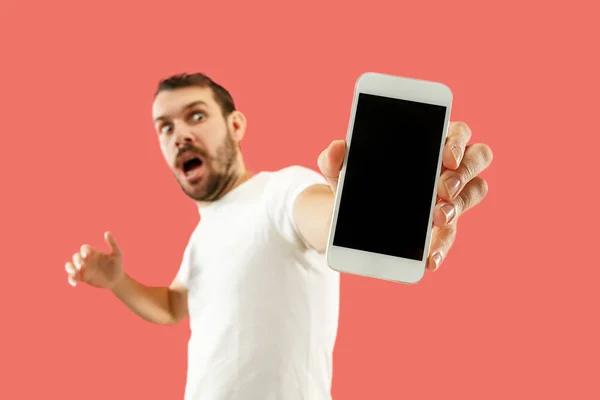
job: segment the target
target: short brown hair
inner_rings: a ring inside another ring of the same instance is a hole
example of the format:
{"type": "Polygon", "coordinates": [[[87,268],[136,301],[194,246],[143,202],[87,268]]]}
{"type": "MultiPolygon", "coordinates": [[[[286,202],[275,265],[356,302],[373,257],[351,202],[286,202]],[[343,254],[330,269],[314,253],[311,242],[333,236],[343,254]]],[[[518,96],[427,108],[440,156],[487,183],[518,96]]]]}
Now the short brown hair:
{"type": "Polygon", "coordinates": [[[196,86],[200,87],[209,88],[212,90],[215,100],[220,107],[224,116],[227,116],[231,113],[236,110],[233,99],[229,92],[223,87],[214,81],[206,75],[202,73],[194,73],[190,74],[186,73],[173,75],[159,82],[155,96],[163,91],[196,86]]]}

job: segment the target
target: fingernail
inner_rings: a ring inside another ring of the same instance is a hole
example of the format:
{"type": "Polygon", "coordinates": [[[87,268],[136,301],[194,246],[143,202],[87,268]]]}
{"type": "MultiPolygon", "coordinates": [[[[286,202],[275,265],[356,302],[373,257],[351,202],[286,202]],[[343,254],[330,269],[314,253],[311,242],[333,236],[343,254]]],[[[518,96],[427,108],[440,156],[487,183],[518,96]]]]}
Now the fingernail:
{"type": "Polygon", "coordinates": [[[437,252],[432,256],[432,260],[434,263],[434,270],[437,270],[440,265],[442,261],[442,258],[441,253],[437,252]]]}
{"type": "Polygon", "coordinates": [[[451,177],[447,179],[445,183],[449,196],[452,197],[455,195],[460,185],[460,182],[458,178],[454,177],[451,177]]]}
{"type": "Polygon", "coordinates": [[[454,146],[451,151],[458,165],[459,163],[460,165],[462,154],[461,150],[459,146],[454,146]]]}
{"type": "Polygon", "coordinates": [[[455,209],[453,205],[446,203],[441,206],[441,208],[445,215],[446,219],[446,223],[449,224],[451,223],[455,215],[455,209]]]}

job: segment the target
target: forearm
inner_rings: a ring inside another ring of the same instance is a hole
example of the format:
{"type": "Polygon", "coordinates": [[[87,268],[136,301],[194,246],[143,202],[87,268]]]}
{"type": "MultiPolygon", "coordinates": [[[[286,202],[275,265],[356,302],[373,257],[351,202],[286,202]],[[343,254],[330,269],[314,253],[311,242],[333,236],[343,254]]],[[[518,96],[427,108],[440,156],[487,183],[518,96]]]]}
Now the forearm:
{"type": "Polygon", "coordinates": [[[334,196],[329,187],[325,185],[316,185],[309,188],[299,195],[295,203],[294,210],[294,220],[301,235],[308,245],[320,252],[325,252],[328,240],[331,221],[333,212],[334,196]]]}
{"type": "Polygon", "coordinates": [[[175,324],[185,317],[185,313],[181,311],[181,302],[180,295],[168,287],[152,287],[146,286],[136,281],[128,275],[124,275],[122,279],[111,289],[112,293],[137,315],[147,321],[158,324],[175,324]]]}

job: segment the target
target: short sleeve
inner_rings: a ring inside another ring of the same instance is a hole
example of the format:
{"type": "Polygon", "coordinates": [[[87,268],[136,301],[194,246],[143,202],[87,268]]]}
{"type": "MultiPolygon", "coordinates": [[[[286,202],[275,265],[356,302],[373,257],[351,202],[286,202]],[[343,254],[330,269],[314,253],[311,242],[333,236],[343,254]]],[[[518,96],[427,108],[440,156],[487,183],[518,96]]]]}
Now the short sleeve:
{"type": "Polygon", "coordinates": [[[189,283],[190,272],[191,262],[191,243],[188,243],[184,251],[178,272],[177,273],[175,278],[185,289],[189,289],[188,285],[189,283]]]}
{"type": "Polygon", "coordinates": [[[328,184],[325,178],[320,174],[315,171],[305,167],[299,166],[291,166],[273,173],[268,192],[268,211],[277,229],[288,242],[300,246],[306,245],[303,240],[298,231],[293,219],[293,212],[295,200],[306,189],[314,185],[323,184],[328,184]]]}

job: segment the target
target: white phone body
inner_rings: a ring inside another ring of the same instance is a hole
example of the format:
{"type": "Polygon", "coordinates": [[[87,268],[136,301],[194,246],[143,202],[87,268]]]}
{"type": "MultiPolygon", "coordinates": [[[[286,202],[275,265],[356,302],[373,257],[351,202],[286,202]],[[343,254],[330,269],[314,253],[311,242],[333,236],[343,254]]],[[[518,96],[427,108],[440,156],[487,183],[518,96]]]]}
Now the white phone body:
{"type": "Polygon", "coordinates": [[[442,164],[442,153],[448,131],[453,94],[445,84],[368,72],[360,76],[356,82],[346,143],[346,152],[338,183],[326,254],[327,262],[330,268],[339,272],[385,280],[410,284],[418,283],[424,275],[430,247],[434,209],[437,197],[437,186],[442,164]]]}

